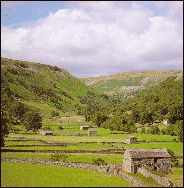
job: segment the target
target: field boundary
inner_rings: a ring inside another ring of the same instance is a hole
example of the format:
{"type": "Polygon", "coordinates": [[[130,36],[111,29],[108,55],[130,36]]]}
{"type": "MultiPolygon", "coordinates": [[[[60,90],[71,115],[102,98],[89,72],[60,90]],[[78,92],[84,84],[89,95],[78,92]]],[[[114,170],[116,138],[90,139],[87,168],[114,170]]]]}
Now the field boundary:
{"type": "Polygon", "coordinates": [[[119,165],[111,164],[98,166],[91,164],[87,163],[61,162],[55,161],[57,162],[49,161],[34,159],[26,159],[6,158],[1,158],[1,162],[10,162],[21,163],[36,164],[51,165],[60,166],[68,168],[80,168],[88,170],[93,170],[97,171],[111,175],[121,176],[123,179],[134,184],[135,187],[149,187],[143,183],[139,180],[124,173],[123,174],[122,167],[123,166],[119,165]]]}

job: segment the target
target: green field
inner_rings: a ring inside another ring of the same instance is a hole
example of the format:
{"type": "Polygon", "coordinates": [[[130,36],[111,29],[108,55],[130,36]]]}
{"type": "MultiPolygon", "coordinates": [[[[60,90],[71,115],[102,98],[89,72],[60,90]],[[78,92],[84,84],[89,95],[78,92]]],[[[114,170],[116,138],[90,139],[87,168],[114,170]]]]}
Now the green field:
{"type": "MultiPolygon", "coordinates": [[[[122,164],[123,156],[119,154],[104,154],[80,153],[71,153],[66,155],[68,156],[67,160],[69,162],[77,162],[92,163],[93,161],[93,159],[101,158],[102,159],[106,162],[109,163],[122,164]]],[[[54,153],[39,153],[21,152],[2,152],[1,156],[5,158],[27,158],[36,159],[47,160],[51,160],[51,155],[54,153]]]]}
{"type": "Polygon", "coordinates": [[[76,186],[83,187],[131,187],[132,185],[124,180],[120,177],[115,176],[111,175],[106,175],[102,173],[94,171],[90,171],[81,169],[63,168],[63,167],[41,165],[23,164],[9,163],[3,162],[1,168],[1,186],[4,187],[37,187],[35,186],[42,187],[78,187],[76,186]]]}
{"type": "Polygon", "coordinates": [[[110,145],[104,144],[93,144],[89,143],[91,144],[76,144],[65,146],[43,146],[45,147],[41,146],[33,146],[17,147],[4,147],[4,149],[11,149],[26,150],[24,149],[31,150],[99,150],[114,149],[114,147],[110,145]]]}
{"type": "MultiPolygon", "coordinates": [[[[49,141],[68,142],[123,142],[123,138],[125,138],[129,136],[134,136],[138,138],[138,140],[162,140],[164,141],[171,140],[175,139],[178,140],[178,137],[176,136],[164,135],[144,134],[137,133],[127,134],[109,134],[112,132],[108,129],[100,128],[93,128],[89,130],[96,130],[98,135],[94,136],[52,136],[45,136],[38,134],[23,134],[21,135],[13,133],[10,133],[9,136],[20,137],[24,137],[28,138],[39,139],[49,141]]],[[[76,133],[80,132],[79,127],[77,130],[76,128],[76,133]]],[[[60,130],[60,134],[62,134],[62,131],[64,130],[60,130]]],[[[87,131],[82,132],[85,133],[87,133],[87,131]]],[[[67,129],[67,131],[69,130],[71,129],[67,129]]]]}

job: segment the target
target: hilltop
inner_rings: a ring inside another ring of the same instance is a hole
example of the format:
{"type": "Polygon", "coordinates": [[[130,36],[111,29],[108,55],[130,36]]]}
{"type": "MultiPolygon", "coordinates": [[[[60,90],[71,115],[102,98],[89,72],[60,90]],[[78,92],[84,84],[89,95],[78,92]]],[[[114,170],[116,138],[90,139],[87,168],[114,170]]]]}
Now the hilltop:
{"type": "Polygon", "coordinates": [[[182,77],[182,71],[166,70],[156,70],[152,71],[134,72],[128,72],[116,74],[108,76],[92,77],[87,78],[83,78],[87,85],[91,86],[96,89],[109,95],[118,94],[129,94],[134,93],[139,90],[155,85],[169,77],[173,76],[182,77]]]}

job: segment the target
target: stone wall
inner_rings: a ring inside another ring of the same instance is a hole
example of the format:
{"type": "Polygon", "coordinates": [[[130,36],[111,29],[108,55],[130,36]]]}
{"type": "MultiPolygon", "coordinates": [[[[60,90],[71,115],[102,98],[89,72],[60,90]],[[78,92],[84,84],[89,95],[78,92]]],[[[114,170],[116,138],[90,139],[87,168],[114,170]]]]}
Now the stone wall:
{"type": "Polygon", "coordinates": [[[134,178],[123,172],[122,166],[120,165],[111,164],[98,166],[88,163],[83,163],[65,162],[59,162],[47,161],[36,159],[21,159],[5,158],[1,158],[1,162],[13,162],[22,163],[37,164],[54,165],[60,166],[68,168],[79,168],[89,170],[93,170],[109,174],[110,175],[117,175],[123,177],[125,180],[134,184],[134,187],[147,187],[147,185],[146,185],[134,178]]]}
{"type": "Polygon", "coordinates": [[[146,177],[150,177],[154,179],[154,180],[160,184],[165,187],[173,187],[174,186],[167,178],[163,177],[161,177],[150,172],[144,168],[140,168],[139,167],[138,172],[142,174],[146,177]]]}

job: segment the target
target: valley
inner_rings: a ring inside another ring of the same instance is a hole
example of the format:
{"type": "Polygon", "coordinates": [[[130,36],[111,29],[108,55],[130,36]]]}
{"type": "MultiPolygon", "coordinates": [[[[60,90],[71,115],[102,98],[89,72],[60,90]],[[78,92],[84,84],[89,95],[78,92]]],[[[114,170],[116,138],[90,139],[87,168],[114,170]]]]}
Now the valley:
{"type": "Polygon", "coordinates": [[[1,133],[3,140],[1,140],[2,182],[2,187],[13,186],[102,186],[110,187],[114,186],[125,187],[160,187],[164,186],[152,177],[146,177],[139,173],[129,173],[123,170],[123,161],[125,151],[131,149],[148,149],[152,150],[165,148],[171,156],[171,171],[167,173],[163,172],[155,171],[156,175],[166,178],[177,188],[183,185],[182,175],[183,171],[183,140],[181,132],[183,131],[183,109],[182,104],[183,92],[183,84],[182,71],[155,71],[124,73],[107,77],[103,77],[79,79],[73,76],[64,69],[53,66],[31,62],[27,62],[2,58],[2,88],[1,92],[2,98],[1,106],[2,110],[2,125],[1,133]],[[123,140],[134,136],[138,140],[134,143],[127,143],[123,140]],[[51,132],[51,135],[45,135],[41,134],[41,130],[51,132]],[[89,135],[89,131],[93,131],[94,135],[89,135]],[[83,131],[82,126],[88,127],[83,131]],[[168,125],[164,122],[168,119],[168,125]],[[41,177],[45,181],[39,181],[41,177]],[[127,94],[131,97],[126,98],[127,94]]]}

